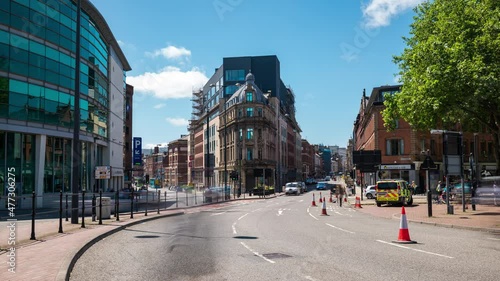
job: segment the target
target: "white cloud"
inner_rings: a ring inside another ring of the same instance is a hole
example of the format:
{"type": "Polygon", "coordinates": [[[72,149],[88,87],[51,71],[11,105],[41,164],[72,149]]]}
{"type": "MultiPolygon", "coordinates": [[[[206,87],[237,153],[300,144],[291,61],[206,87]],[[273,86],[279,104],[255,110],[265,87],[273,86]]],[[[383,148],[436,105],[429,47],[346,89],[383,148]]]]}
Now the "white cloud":
{"type": "Polygon", "coordinates": [[[191,51],[183,47],[177,47],[170,45],[165,48],[160,49],[152,52],[146,52],[146,56],[153,57],[163,56],[164,57],[168,59],[175,59],[183,57],[190,57],[191,55],[191,51]]]}
{"type": "Polygon", "coordinates": [[[175,118],[167,117],[165,120],[169,123],[175,126],[184,127],[189,125],[189,121],[187,119],[183,118],[175,118]]]}
{"type": "Polygon", "coordinates": [[[166,104],[165,103],[161,103],[156,105],[152,108],[156,109],[159,109],[166,106],[166,104]]]}
{"type": "Polygon", "coordinates": [[[365,24],[367,28],[376,28],[382,26],[386,26],[390,24],[391,18],[398,14],[410,9],[428,0],[371,0],[368,4],[363,6],[363,15],[365,19],[365,24]]]}
{"type": "Polygon", "coordinates": [[[191,98],[192,96],[193,89],[200,89],[208,80],[207,76],[197,68],[193,68],[187,71],[182,71],[176,67],[168,66],[158,72],[147,72],[137,76],[131,76],[127,77],[127,83],[134,86],[134,91],[151,94],[156,97],[161,99],[182,98],[191,98]]]}

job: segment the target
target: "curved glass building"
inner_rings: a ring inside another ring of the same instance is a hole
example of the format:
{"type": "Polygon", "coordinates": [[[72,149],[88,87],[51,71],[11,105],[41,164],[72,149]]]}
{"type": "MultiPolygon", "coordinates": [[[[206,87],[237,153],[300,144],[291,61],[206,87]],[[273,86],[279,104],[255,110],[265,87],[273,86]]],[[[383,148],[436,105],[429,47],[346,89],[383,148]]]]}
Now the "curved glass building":
{"type": "MultiPolygon", "coordinates": [[[[17,195],[32,193],[34,190],[38,195],[71,191],[73,133],[75,110],[75,92],[79,89],[80,94],[79,105],[80,109],[79,136],[81,147],[80,188],[92,192],[97,187],[107,191],[123,188],[124,174],[123,160],[124,142],[124,123],[129,105],[125,93],[125,73],[131,68],[105,20],[89,0],[80,0],[80,13],[77,1],[67,0],[2,0],[0,4],[0,194],[3,202],[8,192],[8,182],[15,182],[17,195]],[[94,172],[95,166],[111,166],[111,176],[110,180],[95,180],[94,172]],[[80,33],[77,29],[77,15],[80,15],[80,33]],[[79,86],[75,81],[78,74],[79,86]]],[[[0,208],[4,208],[6,204],[0,203],[0,208]]],[[[37,205],[44,205],[41,199],[37,205]]]]}

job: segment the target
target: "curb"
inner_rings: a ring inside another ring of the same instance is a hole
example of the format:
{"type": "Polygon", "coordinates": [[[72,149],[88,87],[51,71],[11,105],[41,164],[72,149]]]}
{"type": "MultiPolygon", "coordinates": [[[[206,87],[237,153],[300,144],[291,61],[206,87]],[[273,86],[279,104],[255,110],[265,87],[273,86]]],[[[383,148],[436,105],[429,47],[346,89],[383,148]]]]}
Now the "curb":
{"type": "Polygon", "coordinates": [[[74,266],[80,257],[92,246],[101,240],[111,235],[128,227],[141,223],[167,217],[182,215],[186,213],[183,211],[174,213],[161,215],[153,217],[143,218],[139,220],[133,221],[117,227],[99,235],[95,237],[78,250],[78,251],[69,262],[64,262],[61,266],[61,268],[58,273],[55,280],[64,280],[69,281],[72,270],[74,266]]]}

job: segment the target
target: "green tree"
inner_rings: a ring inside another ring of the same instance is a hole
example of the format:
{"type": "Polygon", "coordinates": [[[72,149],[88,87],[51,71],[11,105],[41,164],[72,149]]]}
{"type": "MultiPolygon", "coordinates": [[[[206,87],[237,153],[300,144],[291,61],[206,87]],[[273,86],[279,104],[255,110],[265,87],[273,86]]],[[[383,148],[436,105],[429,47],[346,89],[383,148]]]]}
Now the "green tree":
{"type": "Polygon", "coordinates": [[[426,130],[439,127],[446,129],[459,122],[465,131],[478,131],[480,127],[486,128],[493,135],[496,161],[498,174],[500,164],[500,0],[435,0],[423,3],[416,7],[414,21],[410,26],[410,37],[403,39],[407,45],[401,55],[393,57],[399,68],[400,81],[403,85],[400,92],[386,99],[383,117],[388,130],[392,129],[394,120],[401,117],[417,129],[426,130]]]}

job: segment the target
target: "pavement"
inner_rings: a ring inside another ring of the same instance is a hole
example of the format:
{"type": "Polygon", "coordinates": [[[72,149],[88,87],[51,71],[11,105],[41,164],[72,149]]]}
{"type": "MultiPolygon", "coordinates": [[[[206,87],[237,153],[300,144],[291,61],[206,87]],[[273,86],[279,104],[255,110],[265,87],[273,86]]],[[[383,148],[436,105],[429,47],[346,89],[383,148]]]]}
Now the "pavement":
{"type": "MultiPolygon", "coordinates": [[[[119,215],[119,222],[113,216],[109,219],[103,220],[101,225],[90,218],[85,219],[85,229],[81,225],[81,219],[77,225],[63,219],[62,226],[63,233],[59,233],[59,219],[41,219],[36,221],[35,228],[35,239],[31,240],[31,220],[17,220],[14,227],[11,221],[0,221],[0,276],[2,280],[69,280],[69,273],[80,256],[91,246],[105,237],[132,225],[163,217],[181,215],[187,213],[222,207],[243,200],[262,200],[262,198],[248,195],[244,198],[218,203],[163,210],[158,214],[156,210],[149,210],[147,216],[143,213],[134,213],[134,217],[130,219],[130,213],[123,213],[119,215]],[[9,245],[9,241],[15,241],[15,248],[9,245]],[[15,238],[9,240],[9,236],[15,238]]],[[[500,207],[479,205],[474,212],[469,205],[464,213],[461,206],[454,205],[454,214],[447,214],[446,204],[432,205],[432,216],[428,216],[428,207],[424,196],[415,196],[414,206],[405,207],[407,219],[411,228],[411,223],[420,223],[438,226],[492,232],[500,234],[500,207]]],[[[399,221],[401,213],[401,207],[377,207],[373,199],[360,200],[359,196],[353,195],[348,197],[345,207],[355,208],[358,199],[361,207],[355,209],[360,212],[379,217],[399,221]]],[[[308,196],[308,192],[301,196],[308,196]]]]}

